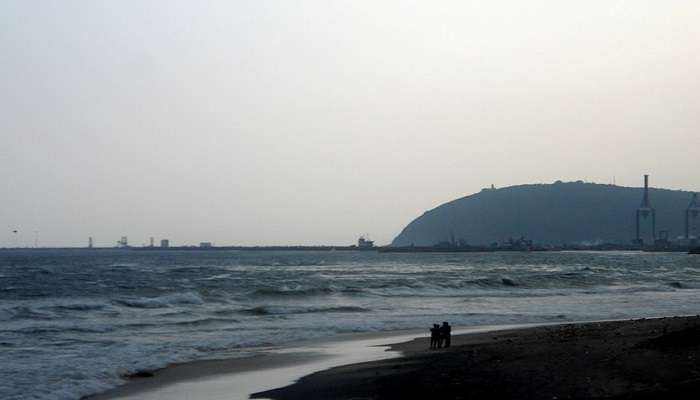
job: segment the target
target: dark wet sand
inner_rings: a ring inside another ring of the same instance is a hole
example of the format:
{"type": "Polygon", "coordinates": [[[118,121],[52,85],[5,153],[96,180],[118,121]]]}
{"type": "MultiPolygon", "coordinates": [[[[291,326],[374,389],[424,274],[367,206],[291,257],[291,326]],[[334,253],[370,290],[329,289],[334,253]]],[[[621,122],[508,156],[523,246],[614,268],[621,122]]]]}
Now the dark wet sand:
{"type": "Polygon", "coordinates": [[[259,370],[266,370],[288,366],[292,366],[326,357],[322,354],[296,353],[279,354],[263,357],[253,357],[212,360],[196,361],[172,365],[156,371],[145,371],[128,376],[129,384],[120,386],[107,392],[84,397],[83,400],[106,400],[136,397],[146,397],[146,393],[165,387],[187,381],[259,370]]]}
{"type": "Polygon", "coordinates": [[[429,339],[423,338],[396,345],[392,348],[405,352],[405,357],[339,367],[309,375],[290,386],[256,394],[252,398],[270,398],[282,400],[383,399],[575,399],[601,398],[624,399],[700,399],[700,317],[674,317],[668,318],[542,326],[533,328],[454,336],[451,349],[427,350],[429,339]]]}

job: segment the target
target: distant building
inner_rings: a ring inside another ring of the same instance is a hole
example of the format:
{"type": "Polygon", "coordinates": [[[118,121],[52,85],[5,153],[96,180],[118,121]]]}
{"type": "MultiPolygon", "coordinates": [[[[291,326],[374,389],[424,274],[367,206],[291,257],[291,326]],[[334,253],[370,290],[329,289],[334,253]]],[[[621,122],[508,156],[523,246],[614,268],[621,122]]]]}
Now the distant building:
{"type": "Polygon", "coordinates": [[[149,247],[154,247],[154,237],[150,237],[150,240],[149,247]]]}
{"type": "Polygon", "coordinates": [[[167,239],[162,239],[160,242],[160,247],[163,248],[168,248],[169,246],[169,240],[167,239]]]}
{"type": "Polygon", "coordinates": [[[117,247],[124,248],[125,248],[129,247],[128,242],[128,237],[126,236],[122,236],[120,240],[117,243],[117,247]]]}
{"type": "Polygon", "coordinates": [[[213,247],[212,243],[210,242],[201,242],[199,245],[200,248],[209,248],[213,247]]]}

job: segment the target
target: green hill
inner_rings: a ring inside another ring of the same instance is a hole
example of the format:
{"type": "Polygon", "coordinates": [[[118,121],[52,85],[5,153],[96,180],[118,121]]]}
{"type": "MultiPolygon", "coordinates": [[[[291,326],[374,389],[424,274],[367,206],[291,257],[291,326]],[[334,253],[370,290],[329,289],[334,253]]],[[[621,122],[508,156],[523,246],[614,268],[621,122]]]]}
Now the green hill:
{"type": "MultiPolygon", "coordinates": [[[[391,244],[395,246],[429,246],[452,238],[465,240],[468,244],[487,244],[523,235],[537,243],[548,244],[599,242],[628,244],[635,236],[635,213],[642,200],[643,189],[580,182],[520,185],[498,189],[485,189],[478,193],[449,202],[425,213],[407,225],[391,244]]],[[[670,239],[685,234],[685,211],[691,200],[692,192],[650,188],[650,201],[657,214],[657,231],[668,230],[670,239]]],[[[642,223],[642,233],[646,240],[650,239],[651,225],[649,219],[642,223]]]]}

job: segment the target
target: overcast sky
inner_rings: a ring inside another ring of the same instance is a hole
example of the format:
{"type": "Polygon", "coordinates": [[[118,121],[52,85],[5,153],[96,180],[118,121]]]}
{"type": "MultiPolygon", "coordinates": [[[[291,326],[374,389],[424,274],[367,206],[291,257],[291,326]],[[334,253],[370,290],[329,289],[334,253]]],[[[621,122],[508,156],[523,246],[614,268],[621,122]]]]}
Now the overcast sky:
{"type": "Polygon", "coordinates": [[[700,1],[421,1],[49,1],[0,1],[0,169],[3,179],[0,203],[0,246],[33,245],[36,234],[41,246],[84,245],[92,235],[97,245],[110,246],[124,234],[137,246],[152,236],[180,244],[211,241],[217,244],[349,244],[367,232],[382,245],[389,242],[410,220],[444,202],[479,191],[483,187],[577,179],[638,187],[643,173],[651,174],[652,186],[700,190],[700,1]]]}

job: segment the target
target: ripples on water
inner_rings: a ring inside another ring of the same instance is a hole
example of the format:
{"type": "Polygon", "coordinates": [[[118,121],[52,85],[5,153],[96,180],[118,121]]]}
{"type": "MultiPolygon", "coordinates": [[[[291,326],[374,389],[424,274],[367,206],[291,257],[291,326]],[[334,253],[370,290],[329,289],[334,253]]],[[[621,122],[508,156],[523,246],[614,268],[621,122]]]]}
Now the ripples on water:
{"type": "Polygon", "coordinates": [[[420,328],[446,319],[456,326],[486,324],[624,318],[699,313],[700,303],[700,257],[682,254],[576,253],[383,254],[371,252],[210,252],[87,250],[38,251],[0,251],[0,399],[72,399],[117,385],[124,373],[160,367],[173,362],[211,357],[241,356],[305,338],[328,336],[338,333],[420,328]]]}

